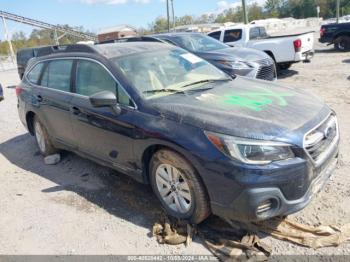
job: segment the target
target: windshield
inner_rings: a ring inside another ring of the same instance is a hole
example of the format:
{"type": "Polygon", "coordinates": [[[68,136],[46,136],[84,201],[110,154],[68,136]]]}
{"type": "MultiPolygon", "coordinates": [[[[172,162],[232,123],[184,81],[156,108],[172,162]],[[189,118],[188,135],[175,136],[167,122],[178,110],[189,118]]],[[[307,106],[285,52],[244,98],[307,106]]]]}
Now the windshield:
{"type": "Polygon", "coordinates": [[[183,35],[174,37],[174,41],[183,48],[184,48],[192,52],[204,52],[213,51],[221,49],[227,48],[228,46],[213,38],[205,35],[195,34],[189,34],[187,35],[183,35]]]}
{"type": "Polygon", "coordinates": [[[111,61],[122,71],[125,76],[133,85],[143,97],[148,98],[158,96],[170,95],[172,93],[182,92],[186,90],[197,88],[202,85],[211,81],[218,81],[227,80],[228,76],[218,69],[202,59],[181,49],[176,48],[172,49],[164,49],[157,51],[139,53],[121,57],[112,58],[111,61]]]}

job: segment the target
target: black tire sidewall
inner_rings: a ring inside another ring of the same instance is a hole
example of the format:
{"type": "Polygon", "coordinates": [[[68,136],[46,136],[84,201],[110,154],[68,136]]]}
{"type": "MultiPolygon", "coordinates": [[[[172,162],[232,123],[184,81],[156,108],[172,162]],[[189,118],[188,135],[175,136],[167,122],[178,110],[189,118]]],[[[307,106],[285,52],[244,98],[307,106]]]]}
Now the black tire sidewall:
{"type": "Polygon", "coordinates": [[[197,200],[192,178],[195,174],[193,168],[177,154],[170,151],[166,151],[175,155],[178,160],[182,159],[181,160],[181,165],[176,164],[171,161],[166,161],[158,159],[158,154],[155,154],[152,158],[150,164],[150,180],[152,188],[157,197],[160,201],[162,205],[166,210],[167,213],[172,216],[178,218],[191,220],[194,215],[196,211],[197,205],[197,200]],[[169,164],[177,168],[185,178],[189,186],[192,202],[190,210],[186,213],[182,214],[175,211],[168,207],[162,198],[158,190],[156,182],[156,171],[160,164],[169,164]]]}
{"type": "Polygon", "coordinates": [[[48,135],[47,131],[45,127],[36,115],[33,122],[34,132],[34,133],[36,140],[36,142],[38,145],[37,136],[35,128],[36,123],[38,123],[40,126],[43,133],[43,136],[45,144],[45,152],[42,151],[39,145],[38,146],[38,148],[40,152],[43,156],[47,156],[53,154],[57,151],[52,145],[48,135]]]}

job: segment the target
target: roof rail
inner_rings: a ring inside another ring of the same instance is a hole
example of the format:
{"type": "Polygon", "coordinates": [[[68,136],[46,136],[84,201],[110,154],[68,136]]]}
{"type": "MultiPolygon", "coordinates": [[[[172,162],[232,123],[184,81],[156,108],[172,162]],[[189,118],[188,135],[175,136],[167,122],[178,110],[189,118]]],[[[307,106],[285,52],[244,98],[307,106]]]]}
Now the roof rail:
{"type": "Polygon", "coordinates": [[[97,53],[97,51],[91,46],[83,44],[73,44],[71,45],[59,45],[43,47],[39,48],[37,52],[37,57],[44,56],[52,54],[60,53],[77,52],[93,53],[97,53]]]}

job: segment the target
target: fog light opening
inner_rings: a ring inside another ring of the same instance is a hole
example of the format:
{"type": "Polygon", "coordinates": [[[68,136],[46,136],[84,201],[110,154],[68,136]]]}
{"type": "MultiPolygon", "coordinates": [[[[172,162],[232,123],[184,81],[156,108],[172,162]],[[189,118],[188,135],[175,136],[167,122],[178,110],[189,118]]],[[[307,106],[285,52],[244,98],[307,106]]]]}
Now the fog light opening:
{"type": "Polygon", "coordinates": [[[276,199],[272,199],[274,198],[270,199],[267,199],[260,203],[257,208],[256,210],[256,214],[259,216],[264,216],[272,213],[275,208],[276,210],[277,204],[277,203],[276,199]]]}

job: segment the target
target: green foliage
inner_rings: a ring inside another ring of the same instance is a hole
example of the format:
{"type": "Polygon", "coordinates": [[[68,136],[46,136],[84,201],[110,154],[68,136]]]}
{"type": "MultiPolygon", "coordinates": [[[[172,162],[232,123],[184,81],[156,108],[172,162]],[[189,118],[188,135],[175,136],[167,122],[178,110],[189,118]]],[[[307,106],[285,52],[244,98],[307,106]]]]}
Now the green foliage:
{"type": "MultiPolygon", "coordinates": [[[[264,6],[260,6],[256,3],[248,5],[247,10],[249,21],[270,18],[278,18],[293,17],[298,19],[317,16],[316,7],[320,5],[320,16],[325,19],[335,17],[336,11],[336,0],[266,0],[264,6]]],[[[197,17],[187,15],[185,16],[176,18],[176,26],[200,23],[210,23],[214,22],[218,23],[233,22],[243,22],[243,14],[242,9],[239,5],[238,7],[225,10],[221,13],[216,15],[204,15],[197,17]]],[[[167,20],[163,17],[158,17],[154,23],[150,24],[148,32],[154,32],[158,33],[167,31],[167,20]]],[[[340,14],[345,15],[350,14],[350,0],[340,0],[340,14]]]]}
{"type": "MultiPolygon", "coordinates": [[[[13,34],[11,40],[15,52],[20,49],[23,48],[39,46],[52,45],[56,44],[55,39],[55,34],[52,30],[44,29],[33,29],[29,36],[27,37],[24,32],[20,31],[13,34]]],[[[82,40],[84,40],[70,35],[63,35],[59,40],[59,44],[71,44],[82,40]]],[[[0,44],[0,55],[10,55],[9,47],[7,41],[2,41],[0,44]]],[[[73,29],[81,32],[92,33],[87,31],[82,27],[77,27],[73,29]]],[[[63,28],[72,29],[67,25],[62,25],[63,28]]],[[[59,38],[62,33],[58,33],[59,38]]]]}

